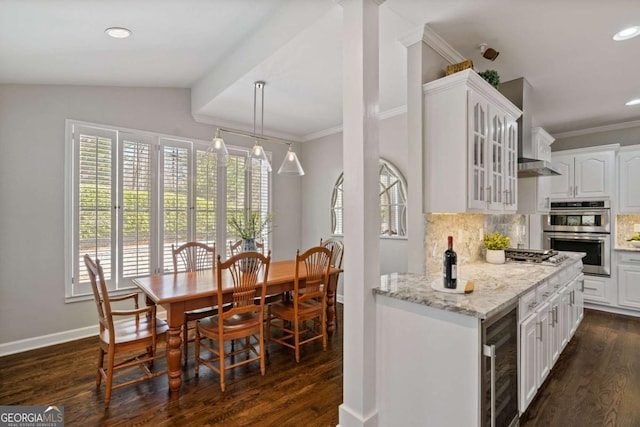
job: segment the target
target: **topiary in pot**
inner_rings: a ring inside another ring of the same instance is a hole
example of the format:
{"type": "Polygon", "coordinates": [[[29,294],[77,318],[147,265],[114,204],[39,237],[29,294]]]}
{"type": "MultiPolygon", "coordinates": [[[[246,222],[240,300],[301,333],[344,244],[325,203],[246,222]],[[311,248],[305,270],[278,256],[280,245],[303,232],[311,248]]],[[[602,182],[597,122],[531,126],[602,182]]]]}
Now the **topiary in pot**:
{"type": "Polygon", "coordinates": [[[481,76],[481,77],[495,88],[497,89],[500,82],[500,78],[496,70],[487,70],[485,71],[477,73],[481,76]]]}

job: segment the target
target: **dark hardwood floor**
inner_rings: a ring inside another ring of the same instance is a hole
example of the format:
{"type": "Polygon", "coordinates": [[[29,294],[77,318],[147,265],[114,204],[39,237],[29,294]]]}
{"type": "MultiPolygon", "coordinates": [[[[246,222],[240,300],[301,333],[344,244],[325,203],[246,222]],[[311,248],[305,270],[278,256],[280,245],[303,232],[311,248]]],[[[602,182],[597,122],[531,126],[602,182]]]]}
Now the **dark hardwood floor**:
{"type": "MultiPolygon", "coordinates": [[[[0,405],[64,405],[66,426],[116,425],[195,426],[335,426],[338,422],[338,407],[342,402],[342,332],[340,328],[330,341],[326,352],[321,351],[321,343],[311,344],[303,349],[301,362],[296,364],[292,350],[274,344],[270,346],[266,375],[261,377],[257,363],[227,373],[227,392],[221,393],[217,374],[203,367],[199,378],[194,377],[193,358],[184,376],[183,388],[178,399],[170,399],[166,376],[114,391],[110,408],[106,411],[103,406],[104,388],[96,392],[95,381],[96,338],[91,338],[0,358],[0,405]]],[[[640,426],[640,318],[615,315],[586,309],[584,320],[529,408],[521,418],[521,426],[581,427],[586,426],[640,426]]]]}
{"type": "Polygon", "coordinates": [[[585,310],[585,317],[571,342],[569,343],[535,398],[521,418],[520,423],[521,427],[544,426],[580,427],[589,426],[640,426],[640,318],[617,315],[593,310],[585,310]]]}
{"type": "MultiPolygon", "coordinates": [[[[336,426],[338,422],[338,407],[342,402],[343,360],[342,331],[341,327],[329,341],[327,351],[323,352],[320,340],[302,347],[300,364],[296,364],[293,350],[274,343],[270,344],[265,377],[261,376],[259,363],[252,363],[227,372],[226,392],[220,392],[218,375],[202,365],[198,379],[194,375],[193,343],[190,349],[190,362],[187,371],[183,371],[183,383],[179,398],[172,399],[168,391],[167,377],[163,376],[113,391],[110,409],[104,409],[104,385],[97,391],[95,385],[95,371],[98,349],[97,338],[89,338],[0,358],[0,405],[63,405],[66,426],[124,425],[129,426],[223,426],[336,426]]],[[[158,367],[166,367],[163,359],[158,367]]],[[[339,303],[339,316],[343,312],[339,303]]]]}

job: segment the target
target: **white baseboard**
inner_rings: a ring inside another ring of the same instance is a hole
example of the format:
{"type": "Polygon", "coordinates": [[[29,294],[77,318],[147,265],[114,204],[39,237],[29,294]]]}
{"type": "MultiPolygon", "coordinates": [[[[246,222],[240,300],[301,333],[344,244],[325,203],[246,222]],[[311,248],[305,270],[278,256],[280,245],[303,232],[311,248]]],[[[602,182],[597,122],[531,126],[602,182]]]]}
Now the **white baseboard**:
{"type": "Polygon", "coordinates": [[[337,301],[342,304],[344,304],[344,299],[343,295],[338,294],[337,297],[337,301]]]}
{"type": "MultiPolygon", "coordinates": [[[[98,324],[90,326],[51,334],[47,335],[4,343],[0,343],[0,357],[49,346],[63,343],[93,336],[97,336],[99,332],[98,324]]],[[[157,317],[166,321],[166,311],[160,308],[157,311],[157,317]]]]}
{"type": "Polygon", "coordinates": [[[99,331],[98,325],[90,326],[51,334],[47,335],[0,344],[0,356],[4,356],[53,345],[67,342],[97,335],[99,331]]]}

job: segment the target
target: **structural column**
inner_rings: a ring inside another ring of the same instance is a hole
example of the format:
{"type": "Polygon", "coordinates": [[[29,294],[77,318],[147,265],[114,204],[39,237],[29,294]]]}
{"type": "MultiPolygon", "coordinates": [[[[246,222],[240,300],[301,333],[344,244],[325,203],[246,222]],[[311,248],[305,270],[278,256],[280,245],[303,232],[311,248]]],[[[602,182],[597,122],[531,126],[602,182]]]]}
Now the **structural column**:
{"type": "Polygon", "coordinates": [[[380,265],[379,254],[379,194],[378,173],[379,151],[378,133],[379,63],[379,10],[380,0],[343,0],[343,68],[343,152],[344,184],[344,241],[345,245],[344,276],[344,368],[343,404],[339,408],[340,427],[376,426],[378,418],[376,404],[376,333],[375,302],[372,289],[379,284],[380,265]]]}
{"type": "Polygon", "coordinates": [[[407,272],[422,274],[426,271],[426,257],[425,244],[426,239],[423,194],[424,179],[423,164],[423,102],[422,87],[424,79],[425,57],[425,50],[428,49],[423,42],[423,28],[418,28],[400,41],[407,49],[407,125],[408,147],[408,204],[407,208],[408,224],[408,259],[407,272]]]}

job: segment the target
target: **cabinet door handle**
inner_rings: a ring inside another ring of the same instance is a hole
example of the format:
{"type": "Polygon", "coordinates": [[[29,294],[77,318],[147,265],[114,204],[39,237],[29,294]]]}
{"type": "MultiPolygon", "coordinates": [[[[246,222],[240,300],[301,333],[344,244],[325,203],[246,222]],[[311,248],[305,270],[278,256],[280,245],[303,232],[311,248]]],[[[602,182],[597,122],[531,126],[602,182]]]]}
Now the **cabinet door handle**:
{"type": "Polygon", "coordinates": [[[555,306],[554,309],[554,323],[557,324],[558,322],[558,306],[555,306]]]}
{"type": "Polygon", "coordinates": [[[555,307],[549,311],[549,316],[550,320],[549,322],[549,326],[553,327],[554,325],[554,313],[555,307]]]}
{"type": "Polygon", "coordinates": [[[495,351],[496,345],[483,345],[483,355],[490,358],[490,365],[491,373],[490,377],[491,385],[491,427],[496,427],[496,415],[495,411],[496,403],[496,390],[495,359],[496,356],[495,351]]]}
{"type": "Polygon", "coordinates": [[[574,189],[574,196],[578,197],[577,196],[578,190],[578,186],[575,186],[574,189]]]}
{"type": "Polygon", "coordinates": [[[542,332],[543,334],[543,322],[541,321],[542,322],[537,322],[537,326],[539,326],[540,330],[540,336],[537,338],[541,341],[543,341],[542,332]]]}

